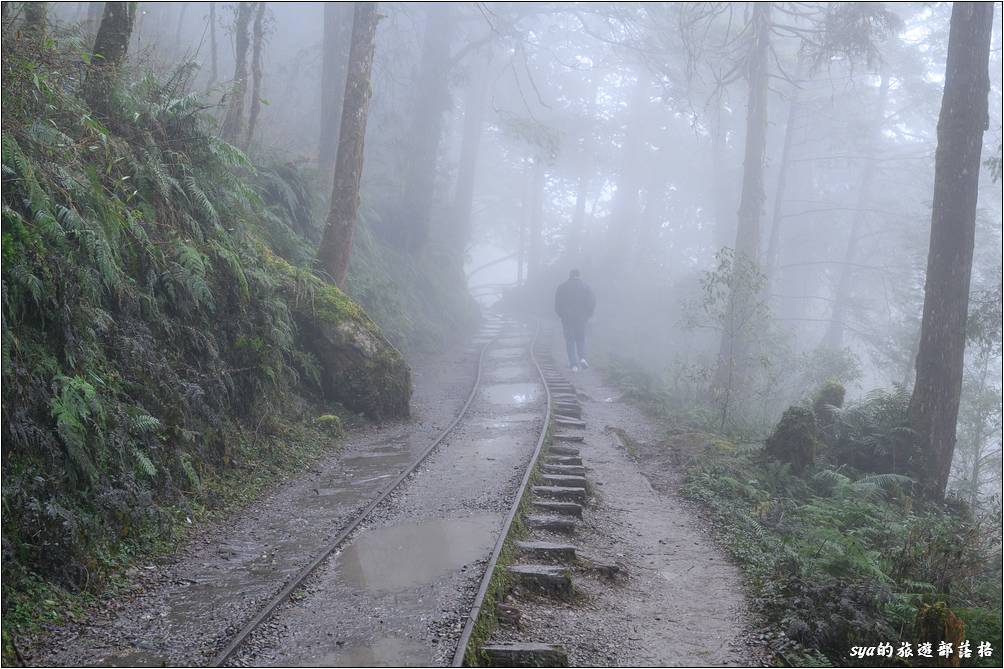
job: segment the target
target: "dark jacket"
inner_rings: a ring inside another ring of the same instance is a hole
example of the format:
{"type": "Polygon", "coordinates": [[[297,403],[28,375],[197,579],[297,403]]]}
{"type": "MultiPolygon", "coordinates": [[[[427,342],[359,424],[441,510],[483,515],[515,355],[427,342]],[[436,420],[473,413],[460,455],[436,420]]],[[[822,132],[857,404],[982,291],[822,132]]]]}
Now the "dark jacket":
{"type": "Polygon", "coordinates": [[[564,322],[569,323],[584,324],[593,314],[595,307],[595,298],[590,288],[578,277],[568,279],[558,287],[555,296],[555,311],[564,322]]]}

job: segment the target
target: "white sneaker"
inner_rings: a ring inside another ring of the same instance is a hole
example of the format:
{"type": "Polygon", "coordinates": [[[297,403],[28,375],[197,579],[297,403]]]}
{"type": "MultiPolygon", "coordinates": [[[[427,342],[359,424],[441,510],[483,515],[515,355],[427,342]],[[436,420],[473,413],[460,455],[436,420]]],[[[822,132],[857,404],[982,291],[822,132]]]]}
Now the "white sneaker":
{"type": "Polygon", "coordinates": [[[582,358],[580,361],[579,366],[583,369],[588,369],[589,365],[586,359],[582,358]]]}
{"type": "Polygon", "coordinates": [[[571,367],[571,371],[573,372],[577,372],[579,371],[579,367],[574,365],[571,367]]]}

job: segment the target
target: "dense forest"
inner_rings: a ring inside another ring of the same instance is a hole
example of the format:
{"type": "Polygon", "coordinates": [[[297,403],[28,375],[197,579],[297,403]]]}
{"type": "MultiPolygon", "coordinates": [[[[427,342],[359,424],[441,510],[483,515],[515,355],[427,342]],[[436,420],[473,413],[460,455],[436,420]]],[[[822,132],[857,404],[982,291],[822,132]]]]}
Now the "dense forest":
{"type": "MultiPolygon", "coordinates": [[[[29,650],[124,587],[137,563],[172,553],[198,531],[240,511],[366,426],[407,422],[413,412],[416,362],[462,347],[488,311],[553,320],[554,288],[577,268],[596,293],[589,347],[591,367],[662,429],[660,447],[682,478],[679,490],[743,576],[743,592],[773,662],[790,665],[872,664],[847,655],[851,646],[973,640],[973,653],[953,666],[999,666],[1002,643],[1002,37],[1000,5],[993,3],[547,3],[4,2],[2,21],[2,306],[3,658],[26,663],[29,650]],[[977,642],[991,643],[995,656],[976,654],[977,642]]],[[[899,655],[897,667],[924,661],[899,655]]]]}

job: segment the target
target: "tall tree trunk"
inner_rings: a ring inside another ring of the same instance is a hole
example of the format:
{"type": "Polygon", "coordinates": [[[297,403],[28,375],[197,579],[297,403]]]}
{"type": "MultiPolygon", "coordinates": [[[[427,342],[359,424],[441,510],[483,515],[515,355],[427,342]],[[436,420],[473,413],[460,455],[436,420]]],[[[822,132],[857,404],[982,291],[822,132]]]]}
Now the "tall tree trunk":
{"type": "MultiPolygon", "coordinates": [[[[768,88],[768,55],[771,26],[771,4],[767,2],[753,3],[752,18],[752,35],[747,65],[748,93],[744,160],[742,188],[738,212],[734,259],[736,264],[743,263],[760,264],[760,218],[765,197],[763,172],[766,150],[768,88]]],[[[734,319],[737,309],[733,295],[727,312],[729,316],[721,334],[718,362],[714,385],[720,394],[731,395],[734,382],[745,370],[748,345],[744,333],[739,331],[743,324],[734,319]]]]}
{"type": "Polygon", "coordinates": [[[188,2],[182,2],[179,11],[173,48],[175,56],[180,56],[182,53],[182,40],[184,24],[184,20],[189,4],[188,2]]]}
{"type": "Polygon", "coordinates": [[[346,72],[352,20],[352,4],[341,2],[325,2],[323,13],[324,29],[322,49],[321,112],[321,124],[319,144],[319,165],[322,174],[328,174],[334,166],[338,145],[338,134],[341,115],[342,99],[345,89],[346,72]]]}
{"type": "Polygon", "coordinates": [[[644,206],[641,210],[639,218],[638,242],[635,249],[634,258],[634,266],[640,268],[656,268],[660,259],[658,254],[661,250],[658,245],[658,240],[662,223],[665,215],[667,199],[666,193],[670,180],[667,176],[665,169],[652,169],[645,190],[644,206]]]}
{"type": "Polygon", "coordinates": [[[735,214],[731,194],[733,190],[729,185],[727,176],[729,172],[725,155],[727,151],[727,136],[728,128],[724,117],[725,113],[721,89],[715,94],[715,109],[711,117],[712,156],[711,164],[712,172],[708,181],[711,188],[711,196],[713,204],[714,226],[714,248],[717,250],[730,245],[735,238],[735,214]]]}
{"type": "Polygon", "coordinates": [[[222,128],[222,137],[226,141],[236,145],[240,140],[244,121],[244,107],[246,95],[248,70],[247,59],[250,44],[249,33],[249,27],[253,10],[253,2],[239,2],[238,5],[234,29],[235,35],[235,71],[231,87],[229,101],[222,128]]]}
{"type": "Polygon", "coordinates": [[[103,16],[105,2],[88,2],[86,18],[84,28],[84,35],[88,37],[96,35],[103,16]]]}
{"type": "Polygon", "coordinates": [[[489,84],[489,71],[492,55],[489,50],[486,56],[471,68],[471,76],[465,96],[464,116],[460,156],[452,210],[454,225],[452,237],[458,252],[463,253],[470,238],[472,221],[473,201],[485,108],[488,102],[489,84]]]}
{"type": "Polygon", "coordinates": [[[855,210],[852,214],[851,228],[836,289],[829,323],[821,344],[833,348],[842,348],[844,344],[845,321],[850,307],[852,285],[855,273],[855,263],[859,241],[865,224],[871,215],[866,210],[871,202],[876,163],[875,156],[876,144],[880,141],[882,127],[884,123],[888,97],[889,83],[889,74],[883,71],[875,117],[869,139],[864,148],[864,164],[858,189],[858,194],[855,210]]]}
{"type": "Polygon", "coordinates": [[[25,15],[25,33],[31,40],[37,44],[41,44],[44,40],[46,36],[47,10],[48,2],[27,2],[24,7],[25,15]]]}
{"type": "Polygon", "coordinates": [[[748,92],[746,137],[742,188],[739,207],[735,249],[737,255],[742,254],[750,261],[758,263],[760,259],[760,219],[765,198],[764,183],[764,166],[766,146],[768,93],[768,54],[771,24],[770,3],[754,3],[752,19],[753,36],[748,63],[748,92]]]}
{"type": "Polygon", "coordinates": [[[566,249],[566,254],[573,264],[579,264],[582,242],[584,234],[586,205],[591,181],[593,133],[592,120],[595,112],[596,96],[598,89],[598,77],[594,74],[590,74],[589,92],[584,117],[586,128],[580,151],[576,189],[576,197],[566,249]]]}
{"type": "Polygon", "coordinates": [[[110,113],[112,92],[120,69],[125,59],[136,16],[138,2],[104,2],[104,10],[94,43],[91,67],[84,82],[83,97],[97,113],[106,116],[110,113]]]}
{"type": "Polygon", "coordinates": [[[637,235],[639,212],[639,198],[645,167],[645,141],[646,117],[651,79],[647,73],[639,72],[628,108],[630,118],[625,127],[624,145],[621,151],[622,161],[608,229],[608,264],[611,271],[620,273],[624,271],[637,235]]]}
{"type": "Polygon", "coordinates": [[[989,52],[994,4],[979,2],[954,2],[952,12],[943,98],[938,125],[931,230],[920,344],[916,360],[916,380],[910,404],[910,418],[919,443],[919,460],[915,469],[925,496],[937,502],[944,498],[956,440],[956,427],[963,375],[966,327],[975,233],[975,221],[983,134],[988,126],[989,52]]]}
{"type": "Polygon", "coordinates": [[[256,6],[253,28],[253,51],[251,68],[252,72],[252,84],[250,100],[250,108],[247,132],[244,144],[245,148],[250,147],[261,108],[261,90],[263,67],[264,35],[264,21],[267,3],[259,2],[256,6]]]}
{"type": "Polygon", "coordinates": [[[319,252],[319,264],[339,287],[344,287],[350,259],[359,203],[359,191],[364,159],[364,145],[371,89],[370,83],[375,44],[375,33],[380,16],[377,11],[377,2],[354,2],[351,41],[338,148],[329,213],[319,252]]]}
{"type": "Polygon", "coordinates": [[[542,152],[535,157],[532,170],[531,185],[531,208],[529,222],[529,233],[526,277],[529,282],[538,278],[541,267],[543,244],[543,214],[546,179],[546,166],[544,157],[542,152]]]}
{"type": "Polygon", "coordinates": [[[409,135],[411,145],[404,180],[403,200],[399,209],[397,225],[403,225],[401,237],[404,248],[414,252],[422,248],[427,240],[437,172],[437,162],[442,133],[443,117],[449,103],[450,44],[455,12],[450,3],[430,4],[426,12],[427,16],[420,67],[416,81],[414,104],[409,135]]]}
{"type": "Polygon", "coordinates": [[[211,89],[218,79],[218,51],[216,29],[217,20],[216,17],[216,2],[209,2],[209,25],[210,41],[211,63],[210,76],[206,86],[207,90],[211,89]]]}
{"type": "Polygon", "coordinates": [[[791,159],[791,149],[801,107],[800,100],[800,89],[796,86],[792,93],[789,105],[784,138],[773,203],[771,222],[765,261],[765,271],[771,282],[775,282],[775,275],[780,246],[780,233],[784,216],[784,202],[786,195],[788,173],[791,159]]]}

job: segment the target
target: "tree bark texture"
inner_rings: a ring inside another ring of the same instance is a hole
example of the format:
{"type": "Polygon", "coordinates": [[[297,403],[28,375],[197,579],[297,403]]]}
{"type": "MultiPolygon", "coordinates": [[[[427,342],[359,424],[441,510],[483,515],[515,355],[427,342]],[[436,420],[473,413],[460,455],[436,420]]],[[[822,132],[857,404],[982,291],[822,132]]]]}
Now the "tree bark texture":
{"type": "Polygon", "coordinates": [[[727,137],[728,128],[721,90],[715,94],[715,108],[711,120],[710,127],[712,146],[711,165],[712,173],[708,180],[710,186],[715,224],[714,229],[714,248],[717,250],[732,244],[735,238],[734,187],[730,186],[728,176],[731,172],[727,165],[726,154],[728,147],[727,137]]]}
{"type": "Polygon", "coordinates": [[[324,28],[323,43],[321,93],[321,123],[319,143],[319,164],[322,174],[329,174],[335,163],[338,145],[338,136],[346,77],[348,54],[351,35],[352,17],[352,4],[343,2],[325,2],[323,13],[324,28]]]}
{"type": "Polygon", "coordinates": [[[189,2],[182,2],[180,5],[173,48],[175,56],[180,57],[182,53],[182,40],[184,24],[184,20],[188,7],[189,2]]]}
{"type": "Polygon", "coordinates": [[[86,36],[96,35],[97,31],[102,20],[105,2],[88,2],[86,5],[86,16],[84,28],[84,32],[86,36]]]}
{"type": "MultiPolygon", "coordinates": [[[[742,187],[738,212],[734,259],[737,267],[745,261],[758,265],[760,260],[760,219],[765,197],[763,172],[766,150],[768,91],[768,56],[771,25],[770,2],[753,3],[751,26],[751,39],[747,60],[748,93],[745,146],[742,187]]],[[[744,337],[737,335],[737,326],[731,314],[735,314],[734,296],[730,296],[729,318],[722,332],[714,386],[720,393],[723,388],[731,388],[734,379],[744,373],[748,347],[744,337]]]]}
{"type": "Polygon", "coordinates": [[[975,233],[975,221],[983,135],[988,126],[989,52],[994,3],[954,2],[951,19],[944,90],[937,130],[938,142],[935,161],[935,179],[930,240],[920,341],[916,362],[916,380],[910,404],[910,419],[918,440],[919,456],[916,473],[924,493],[930,500],[941,501],[944,497],[956,441],[956,427],[963,376],[966,327],[975,233]]]}
{"type": "Polygon", "coordinates": [[[24,7],[25,17],[25,33],[31,40],[38,44],[42,43],[46,36],[47,12],[47,2],[27,2],[24,7]]]}
{"type": "Polygon", "coordinates": [[[102,115],[108,115],[110,111],[112,91],[118,76],[119,70],[125,59],[136,16],[138,2],[104,2],[104,10],[94,43],[92,62],[84,83],[84,97],[94,110],[102,115]]]}
{"type": "Polygon", "coordinates": [[[248,2],[239,2],[237,6],[237,11],[234,28],[235,38],[235,69],[226,113],[224,119],[222,130],[222,136],[224,140],[236,145],[240,140],[244,123],[244,108],[247,89],[248,66],[247,59],[250,44],[249,31],[249,26],[252,16],[254,3],[248,2]]]}
{"type": "Polygon", "coordinates": [[[632,248],[636,241],[640,211],[639,197],[646,168],[645,147],[646,112],[649,100],[650,76],[641,71],[635,84],[628,110],[630,117],[626,125],[623,147],[621,151],[622,162],[617,182],[617,189],[612,207],[611,220],[607,233],[608,243],[608,266],[612,272],[619,274],[625,270],[632,248]]]}
{"type": "Polygon", "coordinates": [[[760,260],[760,218],[765,198],[764,183],[764,164],[766,149],[768,91],[768,53],[771,25],[770,2],[754,3],[752,14],[752,40],[747,64],[748,72],[747,128],[744,158],[743,181],[739,207],[735,251],[756,264],[760,260]]]}
{"type": "Polygon", "coordinates": [[[489,50],[471,68],[471,76],[465,96],[463,128],[457,178],[454,195],[453,208],[454,231],[451,236],[455,246],[462,255],[471,235],[473,203],[485,108],[488,101],[490,76],[489,71],[492,55],[489,50]]]}
{"type": "Polygon", "coordinates": [[[218,53],[216,29],[216,2],[209,2],[209,24],[211,65],[209,81],[206,86],[207,90],[215,84],[218,79],[218,53]]]}
{"type": "Polygon", "coordinates": [[[835,293],[830,320],[821,345],[833,348],[842,348],[844,344],[845,321],[848,316],[851,298],[851,291],[856,268],[854,265],[857,254],[858,244],[870,214],[866,211],[871,201],[876,164],[875,155],[876,145],[880,140],[882,127],[884,123],[889,89],[889,75],[883,71],[879,93],[879,98],[871,135],[864,148],[864,165],[861,176],[855,210],[852,214],[851,228],[835,293]]]}
{"type": "Polygon", "coordinates": [[[773,204],[770,229],[765,259],[765,272],[772,282],[776,279],[775,274],[781,239],[781,231],[784,215],[784,204],[787,188],[787,178],[790,164],[793,139],[798,122],[801,108],[800,97],[800,90],[796,87],[793,91],[790,99],[781,156],[779,165],[773,204]]]}
{"type": "Polygon", "coordinates": [[[526,280],[531,281],[536,279],[540,271],[543,246],[543,219],[544,197],[546,182],[546,167],[544,154],[540,153],[534,160],[531,179],[531,191],[529,227],[529,236],[527,252],[527,265],[526,280]]]}
{"type": "Polygon", "coordinates": [[[263,70],[263,58],[265,34],[264,27],[265,14],[268,4],[260,1],[256,6],[253,28],[253,44],[251,68],[252,73],[251,78],[252,84],[250,100],[250,107],[247,132],[244,144],[245,148],[250,147],[254,134],[261,108],[261,89],[263,70]]]}
{"type": "Polygon", "coordinates": [[[398,214],[401,241],[404,249],[414,252],[420,250],[427,241],[437,173],[437,162],[443,127],[443,116],[449,105],[450,40],[454,20],[452,7],[447,3],[430,5],[428,9],[420,66],[415,88],[414,105],[409,135],[410,152],[406,157],[403,198],[398,214]]]}
{"type": "Polygon", "coordinates": [[[364,144],[371,91],[370,81],[374,54],[376,28],[380,17],[377,11],[377,3],[354,2],[350,51],[336,162],[329,214],[319,252],[319,264],[339,287],[344,286],[350,260],[359,202],[359,191],[364,159],[364,144]]]}

